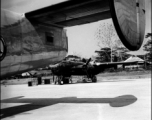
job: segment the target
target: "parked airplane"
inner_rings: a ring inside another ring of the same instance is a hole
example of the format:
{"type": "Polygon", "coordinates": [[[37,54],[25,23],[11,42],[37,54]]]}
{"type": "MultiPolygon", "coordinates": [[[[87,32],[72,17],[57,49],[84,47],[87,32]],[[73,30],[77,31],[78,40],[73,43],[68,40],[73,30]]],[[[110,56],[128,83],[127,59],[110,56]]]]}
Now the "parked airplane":
{"type": "Polygon", "coordinates": [[[62,61],[62,62],[55,65],[52,65],[50,66],[53,76],[54,74],[53,78],[55,83],[58,82],[58,84],[62,84],[69,83],[71,81],[71,77],[74,76],[86,76],[87,78],[92,80],[92,82],[97,82],[97,80],[96,75],[104,71],[108,68],[112,68],[112,67],[116,68],[118,64],[119,65],[129,65],[138,63],[136,61],[132,62],[115,62],[111,63],[107,62],[108,63],[101,63],[97,65],[98,64],[90,64],[91,58],[86,62],[87,63],[76,61],[62,61]],[[56,77],[56,78],[54,77],[55,75],[56,77]]]}
{"type": "MultiPolygon", "coordinates": [[[[119,37],[127,48],[131,50],[135,50],[139,49],[143,41],[145,29],[145,11],[144,0],[110,0],[80,0],[82,1],[74,0],[70,0],[63,2],[23,14],[14,13],[5,9],[1,9],[1,35],[0,42],[1,46],[0,57],[1,67],[0,65],[1,73],[1,79],[17,74],[41,67],[61,61],[66,55],[68,51],[68,42],[65,27],[68,27],[97,21],[112,18],[117,32],[119,37]]],[[[0,7],[3,8],[3,5],[0,7]]]]}

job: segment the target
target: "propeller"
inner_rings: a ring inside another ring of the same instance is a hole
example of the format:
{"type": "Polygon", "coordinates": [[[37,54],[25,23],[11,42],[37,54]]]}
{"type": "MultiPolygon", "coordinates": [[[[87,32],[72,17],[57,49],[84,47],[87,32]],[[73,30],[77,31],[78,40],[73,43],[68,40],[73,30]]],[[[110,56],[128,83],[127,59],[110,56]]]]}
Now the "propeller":
{"type": "Polygon", "coordinates": [[[87,61],[85,66],[89,66],[88,65],[91,60],[91,59],[90,57],[88,61],[87,61]]]}
{"type": "Polygon", "coordinates": [[[89,58],[89,59],[84,66],[85,68],[86,73],[87,77],[89,77],[88,70],[88,65],[91,60],[91,58],[89,58]]]}

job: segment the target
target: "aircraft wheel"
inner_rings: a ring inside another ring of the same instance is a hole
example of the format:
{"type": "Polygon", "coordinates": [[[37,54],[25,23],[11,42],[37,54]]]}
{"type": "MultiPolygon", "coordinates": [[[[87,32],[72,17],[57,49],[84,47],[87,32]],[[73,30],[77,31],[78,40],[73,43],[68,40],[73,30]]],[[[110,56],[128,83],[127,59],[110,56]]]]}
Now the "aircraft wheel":
{"type": "Polygon", "coordinates": [[[61,80],[60,85],[63,85],[65,83],[62,81],[61,80]]]}
{"type": "Polygon", "coordinates": [[[97,80],[96,76],[93,76],[92,81],[93,82],[97,82],[97,80]]]}
{"type": "Polygon", "coordinates": [[[63,79],[63,77],[59,77],[58,82],[59,85],[63,85],[64,84],[63,79]]]}
{"type": "Polygon", "coordinates": [[[61,80],[59,80],[58,83],[59,85],[63,85],[65,83],[61,80]]]}
{"type": "Polygon", "coordinates": [[[64,84],[69,84],[69,78],[64,78],[63,80],[64,84]]]}

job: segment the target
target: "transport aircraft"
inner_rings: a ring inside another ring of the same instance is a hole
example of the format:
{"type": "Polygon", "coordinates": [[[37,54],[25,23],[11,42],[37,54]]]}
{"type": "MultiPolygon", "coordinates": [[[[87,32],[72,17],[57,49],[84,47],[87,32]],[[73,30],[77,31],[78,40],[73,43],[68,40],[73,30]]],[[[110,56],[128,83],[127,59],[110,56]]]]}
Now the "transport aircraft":
{"type": "Polygon", "coordinates": [[[15,13],[1,8],[1,34],[0,43],[1,49],[0,54],[0,58],[1,66],[0,64],[1,74],[1,79],[8,77],[12,75],[19,74],[28,71],[59,62],[67,55],[68,51],[68,40],[65,28],[68,27],[94,22],[107,19],[112,18],[115,28],[120,39],[125,46],[130,50],[138,50],[141,46],[144,38],[145,26],[145,0],[80,0],[69,0],[62,2],[42,8],[21,14],[15,13]]]}

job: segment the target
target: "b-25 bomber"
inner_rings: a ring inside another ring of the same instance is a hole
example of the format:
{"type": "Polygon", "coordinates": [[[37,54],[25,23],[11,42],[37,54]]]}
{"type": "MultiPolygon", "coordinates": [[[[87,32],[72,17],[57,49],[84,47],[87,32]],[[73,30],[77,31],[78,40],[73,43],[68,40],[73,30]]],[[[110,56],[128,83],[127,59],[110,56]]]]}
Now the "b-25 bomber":
{"type": "Polygon", "coordinates": [[[134,64],[138,63],[136,61],[134,62],[109,62],[97,64],[90,64],[91,58],[86,62],[74,61],[63,61],[57,64],[53,65],[50,66],[53,76],[53,81],[56,83],[60,84],[60,85],[69,83],[69,82],[73,80],[71,80],[72,76],[84,76],[91,80],[93,82],[97,82],[97,78],[96,75],[100,73],[105,71],[108,68],[117,68],[117,65],[125,65],[130,64],[134,64]]]}

